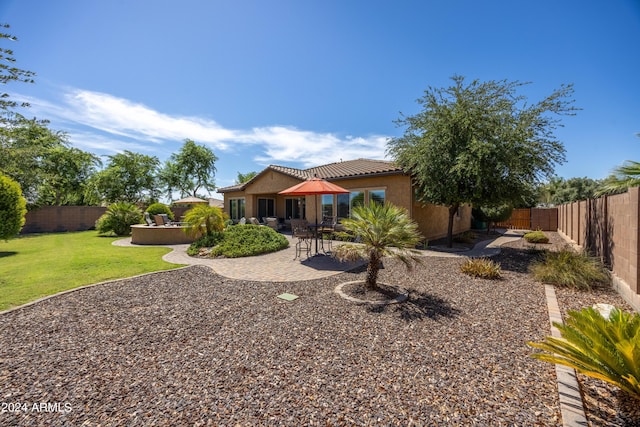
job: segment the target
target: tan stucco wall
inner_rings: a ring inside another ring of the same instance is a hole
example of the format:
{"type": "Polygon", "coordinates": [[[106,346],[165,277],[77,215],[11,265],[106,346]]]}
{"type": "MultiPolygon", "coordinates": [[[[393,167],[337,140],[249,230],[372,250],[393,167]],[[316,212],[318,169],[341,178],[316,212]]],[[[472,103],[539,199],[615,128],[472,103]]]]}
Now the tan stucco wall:
{"type": "MultiPolygon", "coordinates": [[[[448,220],[448,208],[432,205],[425,206],[414,200],[410,177],[405,175],[389,175],[362,178],[335,180],[331,182],[351,191],[361,190],[384,189],[386,200],[395,205],[405,208],[419,225],[420,231],[426,239],[432,240],[446,236],[448,220]]],[[[245,192],[230,192],[224,193],[225,207],[231,206],[227,201],[232,198],[245,197],[245,217],[257,216],[257,197],[274,198],[276,202],[276,215],[282,219],[285,215],[285,197],[277,194],[277,193],[302,181],[275,171],[269,170],[248,186],[245,192]]],[[[470,229],[471,219],[471,206],[465,206],[461,208],[461,215],[454,220],[454,233],[459,233],[470,229]]],[[[307,218],[310,222],[314,222],[319,208],[316,204],[316,200],[320,203],[321,197],[306,196],[306,208],[307,218]]]]}
{"type": "MultiPolygon", "coordinates": [[[[430,204],[425,205],[415,200],[412,215],[413,219],[418,223],[420,232],[426,240],[433,240],[446,237],[448,225],[449,212],[447,207],[430,204]]],[[[463,233],[471,228],[471,205],[465,205],[460,208],[460,215],[454,216],[453,234],[463,233]]]]}

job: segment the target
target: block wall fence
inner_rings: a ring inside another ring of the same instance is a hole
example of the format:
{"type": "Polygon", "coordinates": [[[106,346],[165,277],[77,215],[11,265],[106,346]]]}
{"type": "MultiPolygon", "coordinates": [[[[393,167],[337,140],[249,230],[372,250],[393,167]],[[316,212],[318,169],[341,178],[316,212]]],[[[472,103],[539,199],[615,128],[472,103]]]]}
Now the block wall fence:
{"type": "MultiPolygon", "coordinates": [[[[22,229],[20,234],[55,232],[83,231],[93,229],[98,218],[106,212],[107,207],[87,206],[45,206],[28,212],[25,219],[25,224],[22,229]]],[[[190,208],[187,207],[170,207],[177,220],[190,208]]]]}
{"type": "Polygon", "coordinates": [[[558,207],[558,232],[575,244],[601,259],[610,269],[613,273],[614,285],[618,291],[636,310],[640,311],[640,291],[639,287],[640,271],[638,267],[640,259],[640,187],[631,188],[625,193],[581,201],[562,205],[558,207]]]}

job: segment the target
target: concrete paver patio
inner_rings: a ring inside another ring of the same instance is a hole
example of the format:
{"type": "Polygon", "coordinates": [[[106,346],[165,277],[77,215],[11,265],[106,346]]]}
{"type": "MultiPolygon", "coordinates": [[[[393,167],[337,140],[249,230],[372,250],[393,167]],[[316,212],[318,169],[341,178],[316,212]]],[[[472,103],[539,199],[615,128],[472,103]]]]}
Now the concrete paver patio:
{"type": "MultiPolygon", "coordinates": [[[[218,274],[233,279],[259,281],[275,281],[279,282],[290,281],[312,280],[330,276],[356,268],[365,263],[342,263],[327,255],[317,255],[309,258],[295,259],[295,240],[289,235],[285,235],[290,243],[289,247],[283,250],[258,256],[238,258],[200,258],[188,256],[186,252],[189,245],[162,245],[174,249],[162,258],[166,261],[174,264],[203,265],[210,267],[218,274]]],[[[482,242],[475,246],[472,250],[460,252],[445,252],[429,250],[420,250],[421,256],[450,257],[473,257],[492,256],[500,253],[500,246],[508,241],[519,240],[522,236],[522,232],[515,230],[507,230],[498,238],[482,242]]],[[[115,241],[113,245],[124,246],[139,246],[131,244],[131,237],[115,241]]],[[[333,242],[334,246],[340,242],[333,242]]]]}

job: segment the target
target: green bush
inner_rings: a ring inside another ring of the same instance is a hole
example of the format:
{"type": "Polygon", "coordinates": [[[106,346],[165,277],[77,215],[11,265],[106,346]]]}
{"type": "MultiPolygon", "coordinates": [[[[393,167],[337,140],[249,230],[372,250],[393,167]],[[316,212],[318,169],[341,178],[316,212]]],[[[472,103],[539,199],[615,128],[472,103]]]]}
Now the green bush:
{"type": "Polygon", "coordinates": [[[487,258],[468,258],[461,266],[461,271],[465,274],[476,277],[493,280],[501,278],[501,268],[499,264],[487,258]]]}
{"type": "Polygon", "coordinates": [[[593,284],[604,284],[609,283],[610,279],[609,273],[599,259],[589,256],[586,252],[577,253],[569,248],[564,248],[557,252],[546,251],[542,260],[532,264],[530,270],[536,280],[545,283],[581,289],[591,289],[593,284]]]}
{"type": "Polygon", "coordinates": [[[212,249],[211,256],[222,256],[230,258],[259,255],[260,254],[274,252],[285,248],[289,245],[288,241],[285,237],[269,227],[249,224],[229,227],[224,231],[222,241],[212,249]]]}
{"type": "Polygon", "coordinates": [[[209,248],[214,246],[218,244],[223,240],[224,236],[224,232],[214,232],[210,235],[205,235],[201,237],[192,243],[187,250],[187,254],[193,256],[199,254],[201,248],[209,248]]]}
{"type": "Polygon", "coordinates": [[[18,183],[9,177],[0,173],[0,239],[7,240],[17,235],[20,231],[25,222],[26,208],[26,201],[22,195],[21,187],[18,183]]]}
{"type": "Polygon", "coordinates": [[[532,243],[549,243],[549,238],[540,230],[536,230],[538,231],[535,231],[524,234],[524,238],[527,242],[532,243]]]}
{"type": "Polygon", "coordinates": [[[141,210],[134,204],[127,202],[118,202],[108,206],[106,213],[99,218],[96,222],[96,229],[100,235],[101,234],[113,233],[119,236],[129,235],[131,232],[130,225],[139,224],[142,220],[143,214],[141,210]]]}
{"type": "Polygon", "coordinates": [[[561,338],[547,336],[542,343],[529,342],[528,345],[551,353],[536,353],[531,356],[542,361],[568,366],[585,375],[600,379],[613,384],[637,399],[640,399],[640,314],[636,313],[632,315],[617,309],[612,310],[608,319],[603,318],[601,314],[593,308],[589,307],[579,311],[569,311],[565,325],[554,322],[561,334],[561,338]]]}
{"type": "Polygon", "coordinates": [[[153,215],[163,214],[167,214],[169,218],[172,222],[175,218],[173,213],[170,208],[166,205],[162,203],[153,203],[147,207],[146,212],[148,212],[152,217],[153,219],[153,215]]]}

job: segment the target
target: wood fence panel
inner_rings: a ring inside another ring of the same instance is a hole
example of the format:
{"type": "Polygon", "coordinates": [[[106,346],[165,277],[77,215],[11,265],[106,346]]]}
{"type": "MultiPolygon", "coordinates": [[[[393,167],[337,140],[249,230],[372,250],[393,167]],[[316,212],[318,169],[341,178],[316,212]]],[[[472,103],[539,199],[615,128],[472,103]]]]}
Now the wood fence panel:
{"type": "Polygon", "coordinates": [[[496,224],[498,228],[519,229],[529,229],[531,226],[531,209],[526,208],[524,209],[514,209],[511,216],[507,221],[501,222],[496,224]]]}

